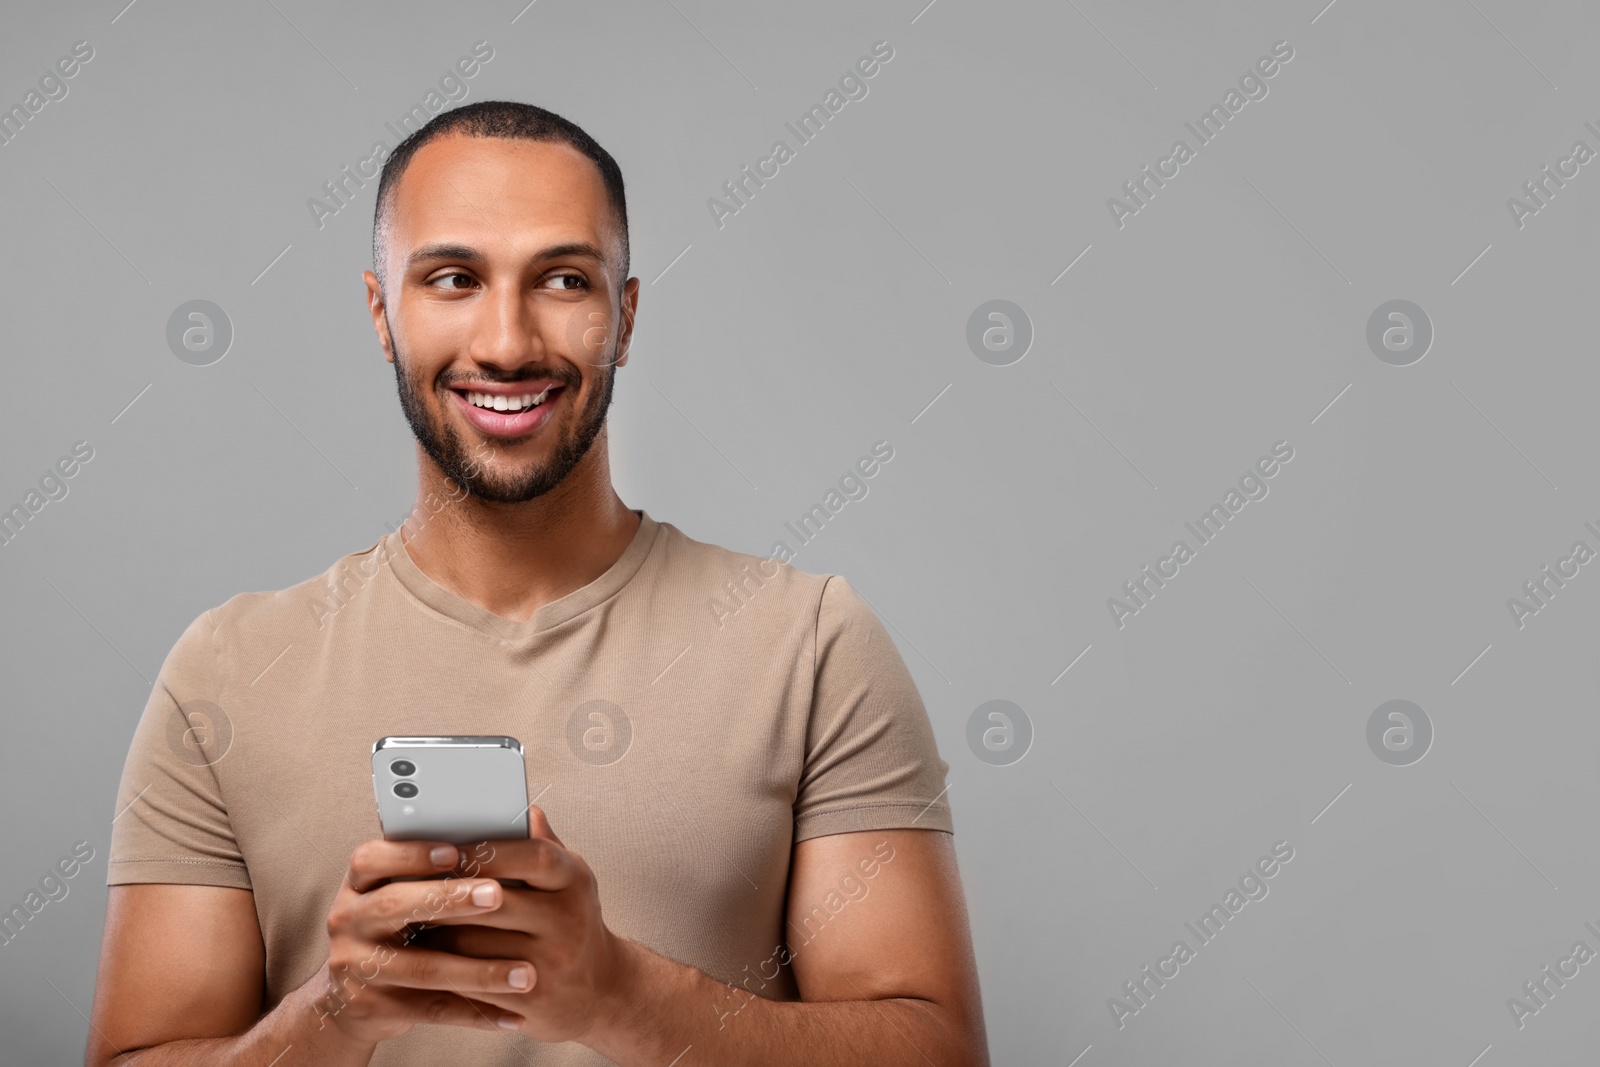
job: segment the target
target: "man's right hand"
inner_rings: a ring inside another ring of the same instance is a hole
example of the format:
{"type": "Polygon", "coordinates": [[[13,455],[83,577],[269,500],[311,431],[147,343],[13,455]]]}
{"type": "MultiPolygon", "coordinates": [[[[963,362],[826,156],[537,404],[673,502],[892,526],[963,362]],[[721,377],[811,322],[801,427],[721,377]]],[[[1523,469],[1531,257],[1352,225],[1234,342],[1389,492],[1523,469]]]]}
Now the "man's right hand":
{"type": "Polygon", "coordinates": [[[473,997],[477,994],[522,992],[531,985],[532,967],[527,961],[478,959],[430,949],[415,935],[415,925],[448,917],[486,914],[498,908],[505,896],[496,880],[470,877],[493,852],[488,843],[481,843],[472,855],[454,845],[438,842],[369,840],[355,847],[344,883],[328,914],[329,959],[315,980],[319,1027],[331,1023],[357,1042],[375,1042],[399,1036],[421,1023],[516,1031],[523,1019],[473,997]],[[391,881],[403,876],[422,876],[420,881],[391,881]]]}

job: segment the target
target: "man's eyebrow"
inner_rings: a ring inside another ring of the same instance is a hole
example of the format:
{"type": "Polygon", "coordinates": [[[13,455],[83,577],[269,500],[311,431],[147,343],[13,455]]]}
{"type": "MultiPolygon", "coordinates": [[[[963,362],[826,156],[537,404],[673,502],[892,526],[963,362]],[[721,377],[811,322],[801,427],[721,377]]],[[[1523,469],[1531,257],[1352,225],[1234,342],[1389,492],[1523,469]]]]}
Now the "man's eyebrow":
{"type": "MultiPolygon", "coordinates": [[[[484,255],[474,247],[452,243],[436,243],[418,247],[407,256],[406,265],[408,269],[422,263],[444,260],[452,260],[481,266],[485,261],[484,255]]],[[[548,246],[534,253],[529,262],[560,258],[579,257],[590,258],[603,265],[606,261],[603,251],[589,242],[577,241],[548,246]]]]}
{"type": "Polygon", "coordinates": [[[466,245],[446,243],[437,243],[417,247],[406,257],[407,269],[423,262],[448,259],[475,264],[483,263],[484,256],[476,249],[466,245]]]}
{"type": "Polygon", "coordinates": [[[536,252],[530,261],[545,259],[580,257],[593,259],[604,265],[605,256],[601,249],[588,242],[578,241],[551,246],[536,252]]]}

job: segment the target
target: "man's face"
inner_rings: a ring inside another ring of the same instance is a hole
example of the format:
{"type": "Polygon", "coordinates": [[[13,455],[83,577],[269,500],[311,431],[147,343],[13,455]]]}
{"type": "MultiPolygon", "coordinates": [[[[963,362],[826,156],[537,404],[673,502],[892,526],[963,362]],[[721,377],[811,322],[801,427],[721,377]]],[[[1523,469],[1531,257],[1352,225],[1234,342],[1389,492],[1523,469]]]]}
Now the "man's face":
{"type": "Polygon", "coordinates": [[[449,135],[419,149],[396,187],[386,253],[387,288],[380,296],[375,276],[366,274],[374,322],[395,370],[402,409],[422,448],[448,477],[480,500],[518,504],[549,492],[577,466],[603,431],[617,366],[625,366],[638,290],[637,278],[617,288],[621,243],[598,170],[590,160],[564,144],[449,135]],[[548,387],[545,401],[532,409],[511,410],[548,387]]]}

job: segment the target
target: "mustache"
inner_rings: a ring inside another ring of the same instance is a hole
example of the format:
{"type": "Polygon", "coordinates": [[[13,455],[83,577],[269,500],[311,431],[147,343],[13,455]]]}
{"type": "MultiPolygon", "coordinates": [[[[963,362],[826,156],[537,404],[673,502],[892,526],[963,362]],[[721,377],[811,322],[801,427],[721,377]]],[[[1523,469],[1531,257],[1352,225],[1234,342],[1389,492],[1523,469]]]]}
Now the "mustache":
{"type": "Polygon", "coordinates": [[[581,377],[550,370],[542,372],[523,373],[512,377],[498,377],[491,375],[476,375],[471,378],[456,378],[442,379],[438,382],[441,388],[450,390],[470,388],[479,385],[505,385],[528,381],[553,381],[563,387],[578,385],[581,377]]]}

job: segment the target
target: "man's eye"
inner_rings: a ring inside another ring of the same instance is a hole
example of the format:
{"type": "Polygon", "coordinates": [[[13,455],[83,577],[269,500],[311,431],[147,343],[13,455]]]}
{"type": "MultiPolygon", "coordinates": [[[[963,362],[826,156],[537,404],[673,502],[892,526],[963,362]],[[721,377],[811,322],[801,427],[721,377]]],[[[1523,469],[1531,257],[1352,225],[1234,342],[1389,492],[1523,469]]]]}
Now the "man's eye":
{"type": "Polygon", "coordinates": [[[571,273],[562,273],[549,276],[546,281],[556,283],[555,288],[567,291],[574,291],[588,287],[587,280],[581,274],[571,273]],[[576,284],[566,284],[570,282],[576,284]]]}
{"type": "MultiPolygon", "coordinates": [[[[452,272],[447,274],[436,277],[431,284],[451,279],[465,279],[469,285],[472,280],[471,276],[463,272],[452,272]]],[[[463,286],[447,285],[444,288],[451,289],[463,288],[463,286]]]]}

